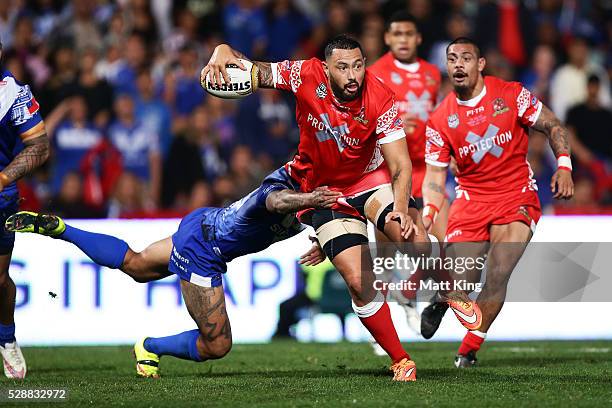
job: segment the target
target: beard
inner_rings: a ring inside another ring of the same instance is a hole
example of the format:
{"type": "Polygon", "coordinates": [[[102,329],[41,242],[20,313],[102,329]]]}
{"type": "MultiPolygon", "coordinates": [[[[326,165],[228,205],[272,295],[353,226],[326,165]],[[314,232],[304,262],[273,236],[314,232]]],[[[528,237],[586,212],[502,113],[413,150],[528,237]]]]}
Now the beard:
{"type": "Polygon", "coordinates": [[[346,84],[357,84],[358,88],[357,92],[353,93],[348,92],[345,87],[342,87],[339,85],[330,77],[330,85],[333,93],[336,98],[341,101],[345,102],[349,102],[358,99],[361,95],[363,86],[359,86],[358,81],[353,81],[346,84]]]}

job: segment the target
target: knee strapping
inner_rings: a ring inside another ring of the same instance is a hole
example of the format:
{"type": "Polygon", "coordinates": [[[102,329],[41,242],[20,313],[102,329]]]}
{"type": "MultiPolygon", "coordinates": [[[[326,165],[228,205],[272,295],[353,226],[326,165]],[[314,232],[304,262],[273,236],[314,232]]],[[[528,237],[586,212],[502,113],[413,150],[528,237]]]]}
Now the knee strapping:
{"type": "Polygon", "coordinates": [[[373,300],[365,305],[361,306],[357,306],[353,301],[352,303],[352,307],[356,315],[360,318],[366,318],[374,315],[381,309],[385,302],[385,297],[379,290],[373,300]]]}

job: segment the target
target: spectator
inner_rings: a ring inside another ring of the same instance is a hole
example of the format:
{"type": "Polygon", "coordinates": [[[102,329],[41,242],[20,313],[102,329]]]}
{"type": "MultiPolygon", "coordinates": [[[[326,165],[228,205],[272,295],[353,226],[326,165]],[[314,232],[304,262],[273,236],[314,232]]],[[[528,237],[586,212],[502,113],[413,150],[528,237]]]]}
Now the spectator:
{"type": "Polygon", "coordinates": [[[18,3],[10,1],[0,1],[0,37],[4,47],[9,48],[12,46],[13,40],[13,35],[16,22],[19,15],[20,10],[18,6],[18,3]]]}
{"type": "Polygon", "coordinates": [[[197,54],[193,45],[188,44],[181,49],[178,60],[179,64],[175,70],[167,76],[164,89],[164,98],[167,104],[173,107],[174,113],[178,116],[184,117],[189,115],[193,110],[197,106],[203,102],[205,94],[200,85],[200,81],[199,77],[201,68],[198,62],[197,54]]]}
{"type": "Polygon", "coordinates": [[[129,172],[124,172],[119,178],[113,195],[109,203],[107,216],[110,218],[129,218],[134,214],[141,214],[145,211],[144,187],[143,182],[136,176],[129,172]]]}
{"type": "Polygon", "coordinates": [[[610,98],[609,81],[605,72],[601,67],[589,61],[589,49],[585,40],[581,38],[574,38],[568,46],[568,63],[557,69],[553,76],[551,84],[551,108],[562,121],[565,121],[568,109],[577,104],[584,102],[587,97],[587,76],[592,73],[598,76],[602,85],[600,88],[598,97],[600,103],[604,106],[610,106],[610,98]]]}
{"type": "Polygon", "coordinates": [[[208,120],[205,109],[202,107],[195,110],[191,117],[186,131],[174,138],[164,168],[162,186],[161,205],[165,208],[186,208],[191,194],[197,183],[205,183],[205,176],[203,162],[200,153],[199,139],[208,137],[208,120]]]}
{"type": "Polygon", "coordinates": [[[131,34],[128,38],[125,44],[125,58],[118,69],[115,77],[111,81],[116,93],[127,94],[133,96],[137,96],[136,77],[137,73],[146,67],[147,62],[148,52],[144,39],[139,34],[131,34]]]}
{"type": "Polygon", "coordinates": [[[600,97],[601,91],[601,81],[597,75],[592,74],[588,77],[586,89],[586,101],[575,106],[568,111],[566,123],[572,132],[572,149],[581,162],[588,162],[594,158],[598,158],[612,163],[612,139],[610,136],[609,128],[612,123],[612,111],[606,107],[602,106],[600,97]]]}
{"type": "Polygon", "coordinates": [[[35,5],[33,6],[34,16],[34,26],[36,37],[41,40],[47,38],[57,27],[59,20],[59,8],[54,0],[37,0],[35,5]]]}
{"type": "Polygon", "coordinates": [[[71,4],[72,6],[72,15],[67,19],[66,23],[61,29],[63,38],[69,38],[74,43],[76,52],[80,52],[91,47],[97,50],[102,50],[102,37],[94,18],[94,10],[96,5],[94,0],[73,0],[71,4]]]}
{"type": "Polygon", "coordinates": [[[86,49],[79,58],[80,66],[80,71],[77,78],[72,85],[72,91],[69,93],[82,95],[87,103],[89,115],[88,119],[93,121],[98,128],[102,129],[106,127],[110,120],[111,109],[113,97],[113,91],[110,85],[104,79],[99,78],[95,70],[98,52],[93,49],[86,49]]]}
{"type": "Polygon", "coordinates": [[[137,120],[141,122],[153,132],[159,135],[162,156],[166,155],[170,147],[172,140],[171,128],[172,118],[170,109],[166,103],[155,95],[155,85],[151,76],[150,70],[144,69],[138,73],[137,82],[138,96],[136,100],[136,114],[137,120]]]}
{"type": "Polygon", "coordinates": [[[223,13],[223,18],[225,38],[229,45],[236,49],[253,58],[265,56],[265,51],[267,46],[266,25],[265,13],[256,0],[231,0],[224,6],[223,13]]]}
{"type": "Polygon", "coordinates": [[[297,47],[300,41],[307,37],[311,29],[311,23],[293,4],[291,0],[273,0],[268,6],[266,12],[267,16],[268,36],[268,47],[267,52],[268,60],[273,61],[282,61],[291,58],[293,52],[297,47]]]}
{"type": "Polygon", "coordinates": [[[465,15],[459,12],[452,12],[448,17],[445,26],[445,37],[433,44],[428,58],[430,62],[436,65],[443,75],[446,75],[447,68],[446,67],[446,49],[449,43],[456,38],[468,36],[470,32],[468,19],[465,15]]]}
{"type": "Polygon", "coordinates": [[[37,98],[40,102],[41,108],[41,113],[45,118],[53,108],[57,106],[70,96],[70,86],[76,81],[77,75],[77,65],[75,55],[70,44],[64,44],[52,52],[51,57],[52,74],[41,91],[37,94],[37,98]]]}
{"type": "Polygon", "coordinates": [[[255,96],[241,100],[236,120],[237,132],[240,138],[240,143],[247,145],[256,155],[265,154],[270,156],[275,167],[284,163],[290,159],[290,154],[295,150],[299,136],[295,130],[294,113],[285,99],[277,91],[262,89],[255,96]]]}
{"type": "Polygon", "coordinates": [[[261,170],[255,163],[253,159],[252,152],[249,147],[242,145],[237,145],[233,151],[230,159],[229,174],[230,177],[234,186],[234,196],[241,197],[245,196],[257,187],[264,175],[260,174],[261,170]]]}
{"type": "Polygon", "coordinates": [[[83,203],[82,184],[81,176],[76,172],[71,171],[66,173],[62,180],[59,192],[53,199],[46,211],[51,212],[65,218],[101,218],[105,214],[87,206],[83,203]]]}
{"type": "Polygon", "coordinates": [[[550,105],[550,82],[553,70],[556,63],[556,57],[552,48],[546,45],[539,45],[535,50],[532,59],[532,64],[521,77],[521,81],[526,88],[530,90],[532,94],[536,95],[542,102],[548,106],[550,105]]]}
{"type": "Polygon", "coordinates": [[[124,170],[131,173],[145,184],[144,191],[147,197],[146,205],[154,207],[158,201],[161,187],[161,158],[159,146],[159,135],[143,123],[137,120],[134,110],[134,103],[132,97],[126,94],[122,94],[117,97],[114,104],[114,111],[116,118],[109,127],[108,134],[110,141],[121,154],[124,170]]]}
{"type": "Polygon", "coordinates": [[[82,96],[74,96],[60,103],[45,119],[46,129],[52,140],[51,192],[55,194],[59,193],[63,180],[67,173],[79,170],[82,160],[88,151],[102,141],[102,135],[99,129],[88,120],[88,112],[86,102],[82,96]]]}

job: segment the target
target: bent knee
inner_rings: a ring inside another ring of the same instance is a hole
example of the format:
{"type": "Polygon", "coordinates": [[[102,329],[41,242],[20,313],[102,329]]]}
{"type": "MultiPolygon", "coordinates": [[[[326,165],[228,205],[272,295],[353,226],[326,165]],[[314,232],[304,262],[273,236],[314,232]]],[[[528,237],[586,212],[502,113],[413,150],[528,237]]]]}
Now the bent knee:
{"type": "Polygon", "coordinates": [[[227,339],[217,340],[204,345],[204,350],[200,350],[200,355],[206,359],[220,359],[227,355],[231,350],[233,343],[231,339],[227,339]]]}

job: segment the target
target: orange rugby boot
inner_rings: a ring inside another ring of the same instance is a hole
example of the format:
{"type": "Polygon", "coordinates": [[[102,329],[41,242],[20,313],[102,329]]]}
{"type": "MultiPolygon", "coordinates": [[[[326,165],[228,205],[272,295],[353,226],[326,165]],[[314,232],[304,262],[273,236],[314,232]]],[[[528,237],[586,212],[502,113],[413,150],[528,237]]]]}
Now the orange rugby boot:
{"type": "Polygon", "coordinates": [[[452,309],[460,323],[467,329],[471,331],[480,329],[482,321],[482,313],[477,303],[469,298],[466,293],[458,291],[452,291],[443,296],[451,309],[452,309]]]}
{"type": "Polygon", "coordinates": [[[406,382],[412,381],[416,381],[416,366],[414,361],[405,358],[400,361],[390,366],[390,370],[394,372],[393,381],[406,382]]]}

